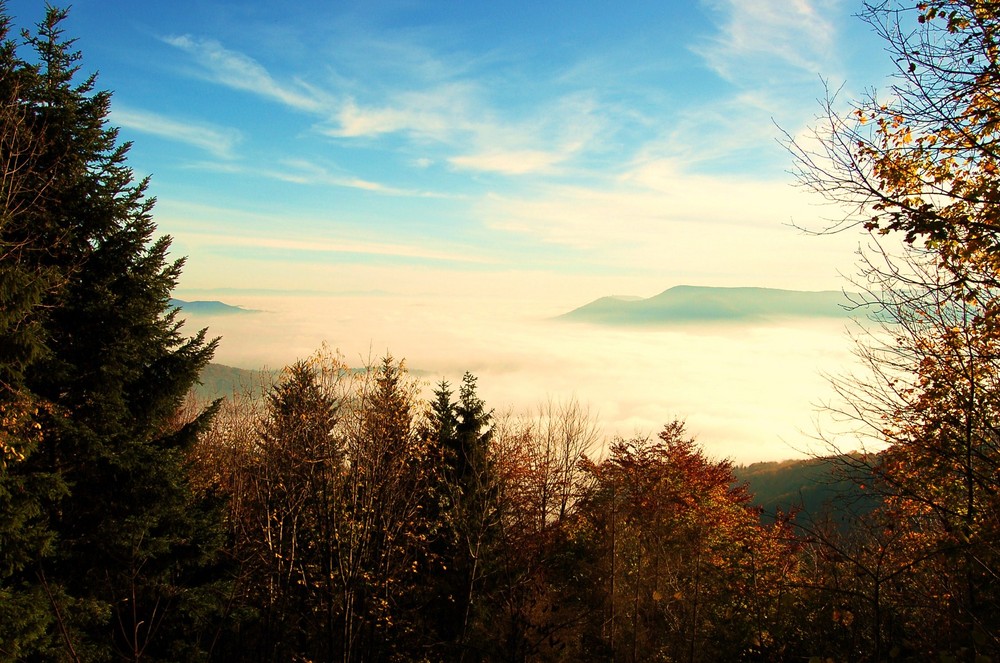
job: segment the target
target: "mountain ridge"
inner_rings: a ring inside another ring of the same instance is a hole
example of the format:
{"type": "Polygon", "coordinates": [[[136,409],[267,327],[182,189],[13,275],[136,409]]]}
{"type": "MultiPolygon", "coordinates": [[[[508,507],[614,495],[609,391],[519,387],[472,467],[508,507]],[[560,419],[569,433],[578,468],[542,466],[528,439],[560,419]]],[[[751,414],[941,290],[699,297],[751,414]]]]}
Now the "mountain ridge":
{"type": "Polygon", "coordinates": [[[257,310],[244,308],[240,306],[235,306],[216,300],[199,300],[191,301],[172,298],[169,301],[169,305],[180,309],[187,314],[198,315],[225,315],[255,313],[262,312],[257,310]]]}
{"type": "Polygon", "coordinates": [[[763,321],[786,318],[833,318],[850,319],[856,312],[849,294],[841,291],[807,291],[754,287],[722,287],[677,285],[649,298],[633,298],[621,296],[605,296],[561,315],[555,319],[579,322],[631,326],[657,325],[674,323],[763,321]]]}

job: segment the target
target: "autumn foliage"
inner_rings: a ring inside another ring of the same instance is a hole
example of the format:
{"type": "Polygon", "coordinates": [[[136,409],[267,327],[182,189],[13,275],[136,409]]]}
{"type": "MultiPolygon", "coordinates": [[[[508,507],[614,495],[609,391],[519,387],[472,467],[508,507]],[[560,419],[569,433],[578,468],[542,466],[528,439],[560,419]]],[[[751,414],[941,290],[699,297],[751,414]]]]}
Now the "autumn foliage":
{"type": "Polygon", "coordinates": [[[793,537],[787,521],[764,527],[746,487],[735,483],[730,462],[709,460],[678,421],[667,426],[656,439],[617,440],[602,459],[590,459],[598,440],[593,421],[576,403],[547,405],[535,416],[494,416],[475,395],[475,380],[467,376],[456,401],[444,384],[432,404],[420,402],[403,365],[388,358],[362,373],[348,371],[335,355],[321,353],[288,369],[260,408],[245,400],[241,421],[223,408],[216,428],[203,439],[197,472],[228,494],[230,531],[239,569],[242,624],[224,648],[245,659],[428,660],[649,660],[659,658],[695,660],[776,655],[785,650],[779,627],[788,577],[796,568],[793,537]]]}
{"type": "Polygon", "coordinates": [[[391,355],[357,370],[327,348],[286,368],[277,379],[209,404],[185,395],[216,349],[204,330],[188,337],[169,298],[182,264],[168,260],[169,238],[156,239],[144,180],[134,181],[115,130],[106,126],[110,100],[90,79],[75,82],[78,56],[58,28],[65,13],[51,8],[38,31],[22,37],[45,66],[21,60],[9,20],[0,15],[0,593],[0,660],[491,661],[1000,661],[1000,4],[979,0],[936,0],[905,7],[866,5],[863,16],[883,38],[899,67],[897,84],[884,99],[872,93],[841,112],[832,98],[817,142],[789,143],[803,184],[848,207],[842,228],[861,226],[872,242],[859,278],[872,319],[859,339],[860,372],[833,381],[841,402],[831,407],[855,433],[831,460],[852,501],[812,513],[780,512],[765,520],[728,460],[709,458],[680,421],[668,422],[656,437],[604,440],[595,418],[576,401],[546,403],[533,413],[495,412],[480,396],[475,375],[429,389],[391,355]]]}

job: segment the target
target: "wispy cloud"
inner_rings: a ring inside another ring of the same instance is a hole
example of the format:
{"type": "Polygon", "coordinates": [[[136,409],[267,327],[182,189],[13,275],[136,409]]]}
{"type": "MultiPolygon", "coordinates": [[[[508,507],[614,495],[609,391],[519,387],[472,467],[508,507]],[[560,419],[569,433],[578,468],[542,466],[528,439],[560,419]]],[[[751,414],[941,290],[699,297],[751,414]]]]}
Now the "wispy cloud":
{"type": "Polygon", "coordinates": [[[678,112],[675,122],[635,152],[637,164],[667,157],[677,159],[704,172],[711,169],[767,170],[772,178],[787,170],[788,155],[777,147],[781,134],[775,124],[795,134],[816,115],[816,99],[824,95],[823,80],[840,80],[844,66],[843,33],[849,13],[843,0],[700,0],[713,24],[712,31],[696,40],[689,49],[701,57],[705,66],[725,81],[723,97],[687,104],[678,112]]]}
{"type": "Polygon", "coordinates": [[[551,171],[554,166],[565,159],[566,155],[557,153],[537,150],[522,150],[518,151],[500,151],[453,157],[449,159],[449,163],[456,168],[461,169],[484,171],[510,175],[536,174],[551,171]]]}
{"type": "Polygon", "coordinates": [[[443,159],[456,169],[491,172],[506,175],[536,174],[551,171],[554,165],[566,159],[570,153],[546,148],[548,142],[536,127],[515,124],[494,118],[494,111],[463,86],[450,86],[446,89],[398,95],[396,105],[383,107],[362,107],[352,100],[340,109],[333,125],[325,130],[325,134],[338,138],[375,138],[388,134],[401,134],[421,144],[432,144],[450,151],[462,152],[443,159]]]}
{"type": "Polygon", "coordinates": [[[299,110],[311,112],[317,112],[323,109],[327,102],[315,88],[301,81],[288,84],[277,81],[262,65],[247,55],[227,49],[215,40],[198,38],[188,35],[165,37],[165,42],[190,54],[203,70],[204,75],[217,82],[232,88],[258,94],[299,110]]]}
{"type": "Polygon", "coordinates": [[[693,175],[684,171],[684,164],[665,158],[634,165],[632,169],[602,183],[584,185],[553,185],[536,187],[532,195],[493,195],[485,201],[481,210],[487,223],[493,228],[528,235],[540,241],[589,251],[660,242],[682,226],[687,230],[693,227],[707,228],[735,224],[758,227],[781,225],[775,214],[788,211],[788,201],[795,193],[786,183],[758,181],[744,178],[693,175]]]}
{"type": "Polygon", "coordinates": [[[331,171],[323,166],[304,159],[289,159],[280,159],[276,165],[268,167],[258,167],[237,163],[204,162],[192,164],[192,166],[215,172],[221,172],[233,174],[242,174],[306,186],[325,186],[356,189],[392,196],[428,198],[455,198],[451,194],[415,189],[395,187],[379,182],[368,180],[347,174],[331,171]]]}
{"type": "Polygon", "coordinates": [[[856,238],[845,236],[820,240],[800,234],[790,224],[808,225],[833,212],[788,183],[742,176],[697,175],[684,171],[684,165],[666,159],[644,162],[608,181],[586,185],[538,185],[529,194],[495,194],[481,201],[475,212],[482,223],[495,230],[519,235],[534,241],[566,248],[590,262],[625,270],[634,265],[692,275],[708,271],[731,274],[736,281],[753,282],[763,275],[779,280],[805,274],[821,274],[827,279],[839,269],[856,247],[856,238]]]}
{"type": "MultiPolygon", "coordinates": [[[[382,78],[384,64],[372,63],[374,80],[369,86],[335,71],[321,76],[328,88],[322,89],[295,76],[280,77],[249,55],[229,49],[213,39],[184,35],[164,38],[165,42],[189,54],[200,69],[198,74],[218,84],[267,98],[318,118],[310,129],[333,139],[377,141],[392,134],[416,145],[434,147],[436,160],[450,165],[456,170],[490,172],[501,175],[550,174],[559,166],[591,150],[617,123],[608,108],[598,103],[586,90],[570,89],[541,101],[539,107],[531,108],[529,102],[516,115],[507,106],[502,93],[483,80],[469,63],[459,63],[414,44],[395,44],[392,74],[382,78]]],[[[333,178],[329,184],[409,196],[413,192],[378,185],[358,178],[333,178]]],[[[302,174],[292,174],[288,181],[300,181],[302,174]]],[[[357,76],[370,74],[360,67],[357,76]]]]}
{"type": "Polygon", "coordinates": [[[465,137],[479,132],[482,125],[489,122],[485,116],[489,112],[481,100],[476,86],[465,83],[432,84],[420,90],[397,90],[391,96],[391,103],[362,103],[352,98],[341,104],[323,131],[328,135],[341,138],[369,138],[394,133],[406,134],[420,141],[442,143],[460,142],[465,137]]]}
{"type": "Polygon", "coordinates": [[[789,67],[811,76],[827,72],[836,53],[837,31],[831,16],[842,13],[839,1],[795,0],[703,0],[705,4],[720,18],[719,30],[716,35],[695,49],[717,74],[735,83],[748,74],[752,80],[772,77],[777,80],[787,75],[789,67]]]}
{"type": "Polygon", "coordinates": [[[399,196],[435,198],[450,197],[445,194],[419,190],[394,187],[385,184],[332,171],[323,165],[304,159],[285,159],[279,164],[284,170],[273,169],[266,172],[268,176],[285,181],[307,185],[325,185],[359,189],[388,195],[399,196]]]}
{"type": "Polygon", "coordinates": [[[588,150],[594,140],[617,122],[606,117],[608,108],[596,102],[590,88],[596,81],[562,81],[559,70],[538,75],[531,71],[534,65],[500,49],[477,53],[450,46],[448,35],[431,41],[428,36],[403,33],[390,40],[351,42],[350,53],[337,52],[330,59],[336,76],[325,79],[337,85],[337,92],[330,95],[340,100],[317,128],[324,134],[337,139],[366,141],[369,145],[390,135],[420,147],[436,147],[435,160],[461,170],[493,172],[508,175],[551,172],[554,166],[588,150]],[[365,53],[366,62],[359,62],[358,53],[365,53]]]}
{"type": "MultiPolygon", "coordinates": [[[[385,227],[374,224],[359,224],[336,213],[324,214],[296,212],[288,213],[266,212],[251,208],[243,209],[185,202],[174,199],[162,199],[157,208],[157,221],[161,229],[183,242],[185,253],[228,252],[236,257],[273,262],[267,255],[269,251],[284,251],[286,256],[275,256],[273,260],[286,262],[291,270],[299,263],[315,262],[316,254],[351,254],[425,260],[464,266],[499,264],[496,252],[490,248],[472,245],[455,239],[393,232],[387,233],[385,227]],[[301,254],[290,258],[286,253],[301,254]]],[[[284,274],[253,274],[264,282],[271,277],[289,276],[284,274]]]]}
{"type": "Polygon", "coordinates": [[[346,239],[315,239],[301,240],[261,235],[250,235],[238,236],[207,233],[189,233],[186,237],[187,241],[205,246],[214,246],[223,247],[228,251],[235,249],[261,249],[269,251],[287,251],[305,253],[340,253],[472,264],[494,264],[495,260],[479,255],[473,255],[463,252],[448,252],[410,244],[368,242],[346,239]]]}
{"type": "Polygon", "coordinates": [[[116,105],[111,111],[111,121],[117,125],[136,131],[184,143],[206,151],[217,157],[228,159],[233,158],[233,149],[242,139],[240,132],[234,129],[223,128],[172,118],[146,111],[131,109],[116,105]]]}
{"type": "Polygon", "coordinates": [[[614,111],[601,105],[587,93],[576,92],[564,95],[538,109],[529,120],[503,123],[484,123],[476,127],[473,149],[448,159],[453,168],[511,175],[543,175],[558,174],[569,166],[576,157],[599,151],[612,132],[614,111]]]}
{"type": "Polygon", "coordinates": [[[322,166],[304,159],[284,159],[279,163],[280,169],[272,168],[262,172],[272,178],[296,184],[311,185],[319,184],[401,195],[405,192],[380,183],[356,177],[331,172],[322,166]]]}
{"type": "Polygon", "coordinates": [[[339,138],[377,138],[386,134],[401,134],[420,144],[433,144],[453,153],[441,159],[457,170],[488,172],[504,175],[549,174],[556,172],[556,167],[596,148],[608,127],[615,123],[606,117],[607,111],[585,95],[570,93],[535,110],[528,119],[512,118],[488,102],[487,95],[472,85],[454,84],[419,92],[401,93],[395,96],[393,105],[363,107],[353,100],[341,107],[333,123],[323,131],[328,135],[339,138]]]}
{"type": "Polygon", "coordinates": [[[786,113],[787,108],[781,94],[764,89],[738,91],[730,96],[707,103],[698,103],[676,111],[669,121],[649,128],[649,135],[639,142],[627,162],[622,164],[622,170],[628,172],[647,163],[668,161],[679,171],[694,171],[706,172],[712,169],[722,169],[730,163],[739,171],[756,171],[763,180],[765,171],[774,176],[784,178],[788,162],[787,155],[777,142],[781,134],[774,122],[792,117],[796,121],[801,121],[802,113],[786,113]]]}
{"type": "MultiPolygon", "coordinates": [[[[327,53],[329,71],[304,78],[272,72],[248,54],[228,49],[215,40],[185,35],[166,38],[166,42],[192,56],[204,77],[234,89],[247,91],[309,114],[315,121],[308,129],[345,144],[354,143],[381,149],[389,136],[420,156],[409,159],[411,164],[446,163],[454,172],[482,172],[511,177],[581,174],[589,178],[625,169],[630,162],[669,158],[710,167],[714,161],[757,160],[757,146],[774,139],[773,117],[782,120],[790,71],[813,76],[832,61],[834,30],[827,7],[813,0],[763,0],[749,3],[736,0],[705,0],[717,19],[716,32],[694,48],[711,68],[735,85],[729,98],[713,98],[711,106],[670,108],[658,116],[613,101],[603,89],[604,81],[572,77],[564,81],[556,71],[549,90],[534,101],[526,94],[511,106],[503,86],[518,78],[513,69],[493,79],[451,54],[402,38],[393,43],[391,64],[374,57],[369,69],[353,48],[351,55],[334,50],[327,53]],[[602,173],[594,173],[593,164],[599,163],[602,173]]],[[[262,174],[277,180],[360,189],[388,195],[431,195],[409,188],[287,162],[283,168],[270,167],[262,174]]]]}

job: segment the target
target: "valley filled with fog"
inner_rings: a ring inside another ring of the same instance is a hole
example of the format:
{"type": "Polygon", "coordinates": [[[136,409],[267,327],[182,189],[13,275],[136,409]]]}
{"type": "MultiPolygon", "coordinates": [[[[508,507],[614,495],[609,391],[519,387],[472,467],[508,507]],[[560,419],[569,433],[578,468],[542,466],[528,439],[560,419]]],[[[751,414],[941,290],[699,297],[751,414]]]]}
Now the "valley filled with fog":
{"type": "Polygon", "coordinates": [[[485,303],[476,299],[379,295],[301,295],[223,293],[196,293],[198,298],[214,297],[256,312],[225,315],[185,314],[190,328],[208,326],[211,335],[223,336],[215,362],[245,368],[279,368],[313,353],[324,343],[342,353],[349,366],[362,366],[389,353],[405,360],[410,370],[425,380],[429,391],[442,377],[456,385],[466,370],[476,375],[486,405],[499,411],[529,412],[548,399],[563,401],[572,398],[589,407],[607,437],[655,434],[669,421],[680,417],[710,454],[743,463],[787,458],[828,451],[815,443],[819,403],[830,400],[832,393],[825,375],[842,373],[853,365],[850,320],[833,318],[650,326],[638,328],[602,326],[554,319],[582,301],[561,307],[549,301],[485,303]]]}

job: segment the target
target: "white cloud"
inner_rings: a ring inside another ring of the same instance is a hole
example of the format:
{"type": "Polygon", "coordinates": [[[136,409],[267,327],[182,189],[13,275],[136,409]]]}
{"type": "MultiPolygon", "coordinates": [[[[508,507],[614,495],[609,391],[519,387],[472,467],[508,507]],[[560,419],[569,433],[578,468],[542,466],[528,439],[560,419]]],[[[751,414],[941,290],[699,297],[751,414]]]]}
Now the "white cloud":
{"type": "Polygon", "coordinates": [[[500,151],[452,157],[448,160],[451,165],[459,169],[485,171],[509,175],[536,174],[551,171],[554,166],[566,158],[565,154],[535,150],[506,151],[500,151]]]}
{"type": "Polygon", "coordinates": [[[569,93],[532,111],[528,120],[506,117],[488,101],[487,95],[478,86],[460,82],[432,86],[420,91],[400,92],[392,96],[392,104],[364,106],[353,98],[341,106],[332,122],[323,132],[335,138],[376,138],[389,134],[402,134],[420,144],[433,144],[446,150],[460,152],[443,158],[456,169],[492,172],[507,175],[552,173],[556,165],[595,148],[609,125],[615,124],[604,115],[608,112],[586,94],[569,93]]]}
{"type": "MultiPolygon", "coordinates": [[[[297,278],[300,265],[307,265],[310,261],[284,257],[266,257],[269,250],[308,253],[348,254],[423,259],[463,266],[496,264],[492,251],[434,237],[387,237],[383,228],[359,228],[333,214],[326,216],[299,214],[288,215],[180,202],[165,198],[157,206],[157,223],[161,230],[173,236],[176,242],[185,245],[180,253],[195,255],[235,249],[234,256],[262,260],[264,264],[288,264],[288,269],[279,273],[269,270],[251,275],[240,275],[238,279],[260,278],[266,283],[269,279],[283,277],[297,278]]],[[[197,266],[216,273],[215,280],[225,280],[232,276],[224,265],[229,258],[214,259],[203,256],[202,260],[191,260],[186,270],[197,266]]]]}
{"type": "Polygon", "coordinates": [[[473,85],[461,83],[431,84],[420,90],[398,90],[391,95],[392,104],[371,103],[364,105],[353,99],[349,99],[341,105],[324,131],[328,135],[342,138],[377,137],[385,134],[402,133],[422,141],[450,144],[460,142],[467,136],[481,132],[483,126],[488,126],[488,110],[479,98],[479,93],[473,85]]]}
{"type": "Polygon", "coordinates": [[[840,13],[840,1],[792,0],[705,0],[705,4],[722,17],[719,33],[705,44],[695,49],[715,72],[730,81],[740,83],[742,79],[779,81],[787,77],[789,68],[813,76],[829,72],[830,64],[835,58],[838,33],[832,16],[840,13]]]}
{"type": "Polygon", "coordinates": [[[446,262],[474,264],[490,264],[496,261],[481,256],[473,255],[463,252],[449,252],[430,249],[416,245],[385,242],[367,242],[348,239],[293,239],[286,237],[277,237],[260,234],[238,236],[206,233],[188,232],[184,240],[195,246],[209,247],[211,246],[224,247],[227,251],[231,249],[258,249],[318,253],[343,253],[416,259],[422,259],[446,262]]]}
{"type": "Polygon", "coordinates": [[[256,167],[243,164],[211,162],[194,163],[193,166],[209,171],[232,174],[242,174],[306,186],[327,186],[362,190],[392,196],[430,198],[449,198],[454,196],[429,191],[400,188],[346,174],[332,172],[326,168],[303,159],[283,159],[274,167],[256,167]]]}
{"type": "Polygon", "coordinates": [[[791,157],[778,148],[783,129],[796,134],[821,110],[815,100],[824,96],[824,80],[842,80],[845,63],[842,45],[846,20],[850,13],[843,0],[701,0],[714,24],[714,32],[697,40],[691,49],[725,82],[722,96],[705,103],[688,104],[677,112],[674,122],[636,151],[636,162],[654,161],[667,157],[704,170],[716,164],[751,172],[756,168],[768,168],[771,176],[786,170],[791,157]]]}
{"type": "Polygon", "coordinates": [[[211,153],[220,158],[233,158],[233,148],[242,140],[241,133],[234,129],[222,128],[192,122],[188,120],[181,120],[170,118],[151,112],[125,108],[117,104],[111,111],[111,119],[114,124],[133,130],[188,144],[211,153]]]}
{"type": "Polygon", "coordinates": [[[271,169],[263,172],[266,176],[276,179],[293,183],[308,185],[324,185],[358,189],[391,195],[404,196],[429,196],[433,194],[410,190],[405,190],[389,186],[385,184],[347,175],[332,172],[323,166],[304,159],[284,159],[280,163],[284,170],[271,169]]]}
{"type": "MultiPolygon", "coordinates": [[[[421,146],[432,146],[439,151],[434,158],[459,170],[492,172],[505,175],[552,174],[556,167],[597,149],[619,123],[615,109],[603,105],[587,90],[569,90],[515,115],[494,100],[501,92],[475,77],[475,67],[465,62],[460,67],[411,44],[396,45],[395,50],[410,55],[395,62],[391,76],[382,79],[378,63],[372,63],[374,80],[368,85],[336,73],[327,75],[328,90],[319,89],[296,78],[280,79],[249,55],[228,49],[215,40],[183,35],[164,38],[167,43],[191,55],[206,78],[222,85],[268,98],[319,118],[313,130],[330,137],[344,140],[367,139],[373,141],[394,134],[421,146]]],[[[330,184],[396,194],[401,191],[359,179],[338,178],[330,184]]],[[[302,174],[287,174],[288,181],[300,181],[302,174]]]]}
{"type": "MultiPolygon", "coordinates": [[[[789,220],[790,200],[796,193],[787,183],[693,175],[686,173],[671,160],[661,159],[638,165],[632,170],[601,186],[557,185],[536,188],[537,193],[530,196],[494,195],[484,202],[483,212],[492,227],[529,235],[541,241],[587,250],[645,243],[652,237],[663,236],[679,223],[706,229],[713,226],[732,224],[760,226],[777,225],[789,220]]],[[[801,210],[801,201],[794,208],[801,210]]]]}
{"type": "Polygon", "coordinates": [[[608,117],[615,111],[603,107],[587,93],[571,93],[555,99],[536,112],[529,121],[506,123],[485,123],[476,127],[473,151],[449,158],[449,164],[458,169],[491,172],[507,175],[541,175],[562,173],[570,166],[575,158],[600,150],[606,138],[611,132],[608,127],[616,124],[608,117]]]}
{"type": "Polygon", "coordinates": [[[609,182],[587,185],[538,185],[528,194],[494,194],[481,201],[475,215],[491,229],[570,249],[580,262],[628,271],[643,265],[649,274],[708,274],[714,284],[749,284],[797,288],[807,279],[820,288],[834,287],[840,272],[850,271],[858,239],[853,233],[821,238],[806,236],[791,225],[821,229],[828,224],[822,219],[839,215],[839,210],[819,205],[821,201],[784,181],[700,175],[685,172],[683,165],[663,158],[640,164],[609,182]]]}
{"type": "MultiPolygon", "coordinates": [[[[337,126],[324,130],[329,136],[345,138],[362,137],[372,137],[395,132],[422,124],[417,120],[416,116],[397,109],[377,108],[360,109],[352,99],[344,104],[336,114],[337,126]]],[[[436,129],[440,129],[441,123],[436,122],[436,129]]]]}
{"type": "Polygon", "coordinates": [[[210,79],[234,89],[250,92],[269,98],[296,109],[309,112],[320,112],[326,105],[326,101],[316,89],[300,81],[296,81],[294,85],[283,84],[274,79],[264,67],[252,58],[241,53],[224,48],[219,42],[209,39],[201,39],[188,35],[165,37],[165,42],[192,55],[210,79]]]}
{"type": "MultiPolygon", "coordinates": [[[[431,372],[428,382],[460,380],[464,370],[477,375],[482,396],[490,407],[531,413],[542,401],[574,398],[591,408],[606,435],[654,434],[675,417],[687,419],[688,429],[709,452],[744,463],[800,456],[807,452],[814,419],[814,402],[831,392],[820,371],[833,372],[850,360],[850,346],[839,321],[786,325],[629,330],[550,322],[523,301],[500,307],[480,291],[440,297],[403,295],[355,296],[273,296],[225,293],[200,294],[268,313],[214,319],[210,331],[224,337],[215,360],[240,367],[282,366],[313,353],[325,340],[345,353],[351,365],[362,365],[371,354],[393,353],[413,368],[431,372]]],[[[553,315],[583,303],[569,298],[553,315]]],[[[534,290],[549,290],[550,281],[533,282],[534,290]]]]}
{"type": "MultiPolygon", "coordinates": [[[[214,40],[183,35],[165,41],[191,54],[212,81],[270,98],[316,117],[312,130],[343,142],[363,141],[382,150],[383,138],[391,135],[423,151],[422,157],[408,159],[414,167],[425,168],[432,163],[448,164],[454,171],[485,172],[508,176],[584,176],[591,180],[629,168],[629,162],[654,163],[664,159],[706,168],[715,161],[759,163],[761,147],[777,136],[770,118],[802,120],[801,108],[789,109],[787,94],[770,85],[768,78],[786,76],[789,70],[813,72],[832,59],[834,30],[824,11],[809,0],[763,0],[745,3],[738,0],[706,0],[720,19],[717,34],[697,49],[712,68],[737,84],[729,98],[713,99],[711,106],[670,108],[659,115],[603,100],[600,81],[577,80],[569,89],[554,81],[555,93],[534,105],[526,95],[512,110],[499,104],[506,92],[478,74],[476,67],[455,57],[445,57],[402,39],[400,44],[381,45],[401,55],[388,64],[373,56],[370,66],[357,54],[329,53],[328,90],[319,90],[293,77],[277,78],[251,56],[227,49],[214,40]],[[350,77],[337,65],[342,59],[354,65],[350,77]],[[600,163],[601,172],[594,171],[591,163],[600,163]]],[[[289,182],[355,188],[389,195],[428,196],[433,194],[295,162],[276,162],[257,174],[289,182]]],[[[628,207],[644,207],[641,193],[638,204],[626,201],[628,207]]]]}

